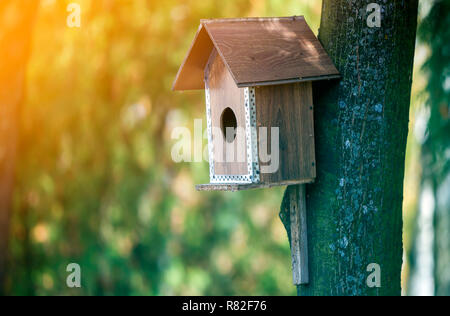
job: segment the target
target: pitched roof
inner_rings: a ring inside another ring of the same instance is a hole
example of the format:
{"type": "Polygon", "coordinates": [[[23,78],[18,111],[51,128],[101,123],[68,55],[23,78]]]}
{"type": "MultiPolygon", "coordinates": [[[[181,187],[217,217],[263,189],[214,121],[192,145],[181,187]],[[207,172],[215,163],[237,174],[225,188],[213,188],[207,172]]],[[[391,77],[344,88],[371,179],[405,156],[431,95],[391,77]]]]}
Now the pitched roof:
{"type": "Polygon", "coordinates": [[[238,87],[269,85],[326,79],[339,78],[339,72],[310,28],[303,17],[289,17],[287,18],[253,18],[209,20],[201,20],[201,24],[187,56],[179,70],[173,86],[173,90],[191,90],[204,89],[204,71],[210,55],[215,46],[234,79],[238,87]]]}

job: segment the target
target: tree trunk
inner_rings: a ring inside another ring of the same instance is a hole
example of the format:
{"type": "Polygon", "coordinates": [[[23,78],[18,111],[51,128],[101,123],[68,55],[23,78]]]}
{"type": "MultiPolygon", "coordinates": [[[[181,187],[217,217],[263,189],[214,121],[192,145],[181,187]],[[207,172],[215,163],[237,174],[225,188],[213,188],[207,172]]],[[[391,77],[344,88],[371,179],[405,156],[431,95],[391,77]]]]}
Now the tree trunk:
{"type": "MultiPolygon", "coordinates": [[[[297,287],[299,295],[401,295],[402,241],[402,209],[405,156],[408,128],[418,6],[418,0],[378,1],[381,8],[381,27],[369,28],[367,20],[372,11],[367,12],[367,6],[376,0],[324,0],[319,38],[342,75],[342,80],[315,84],[314,92],[317,163],[318,176],[315,184],[307,187],[307,220],[310,284],[297,287]],[[369,287],[367,281],[373,270],[367,271],[370,264],[377,264],[381,269],[381,287],[369,287]]],[[[290,195],[294,190],[287,189],[280,216],[290,232],[286,211],[290,195]]]]}
{"type": "Polygon", "coordinates": [[[26,62],[28,58],[30,47],[30,40],[33,20],[39,1],[19,0],[21,1],[1,1],[0,6],[0,294],[3,293],[5,280],[8,245],[9,225],[11,213],[14,182],[15,166],[17,152],[19,128],[19,108],[24,98],[24,92],[26,69],[26,62]]]}

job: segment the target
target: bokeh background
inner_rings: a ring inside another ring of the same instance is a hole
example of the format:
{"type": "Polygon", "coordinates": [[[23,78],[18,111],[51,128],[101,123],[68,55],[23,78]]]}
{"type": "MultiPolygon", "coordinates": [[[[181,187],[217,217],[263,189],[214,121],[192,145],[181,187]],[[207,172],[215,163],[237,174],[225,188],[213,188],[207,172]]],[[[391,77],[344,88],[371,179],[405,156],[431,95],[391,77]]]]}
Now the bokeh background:
{"type": "MultiPolygon", "coordinates": [[[[25,100],[20,115],[20,142],[10,235],[6,294],[15,295],[296,295],[296,290],[291,281],[291,260],[287,236],[278,215],[284,188],[236,193],[197,193],[194,185],[209,182],[207,163],[174,163],[171,156],[173,128],[183,126],[193,130],[195,119],[204,119],[204,96],[202,92],[175,93],[171,91],[172,82],[202,18],[304,15],[316,34],[320,23],[321,1],[299,0],[160,0],[42,0],[33,26],[31,54],[28,62],[25,100]],[[74,290],[66,287],[66,266],[72,262],[80,264],[82,271],[82,288],[74,290]],[[67,28],[67,5],[72,2],[80,3],[82,10],[82,28],[67,28]]],[[[450,13],[448,1],[422,0],[420,14],[420,29],[417,47],[405,185],[404,218],[405,265],[403,271],[404,294],[450,294],[450,143],[449,116],[450,80],[450,13]]]]}

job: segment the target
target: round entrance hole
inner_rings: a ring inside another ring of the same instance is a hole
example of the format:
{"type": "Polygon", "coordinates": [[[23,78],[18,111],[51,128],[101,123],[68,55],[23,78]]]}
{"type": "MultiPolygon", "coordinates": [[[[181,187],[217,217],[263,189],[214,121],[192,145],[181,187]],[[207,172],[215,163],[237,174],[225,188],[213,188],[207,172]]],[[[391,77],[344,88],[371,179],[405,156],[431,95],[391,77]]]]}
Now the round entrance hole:
{"type": "Polygon", "coordinates": [[[234,112],[231,108],[227,107],[223,112],[221,116],[221,128],[223,135],[225,139],[228,143],[232,143],[236,139],[237,121],[236,116],[234,112]]]}

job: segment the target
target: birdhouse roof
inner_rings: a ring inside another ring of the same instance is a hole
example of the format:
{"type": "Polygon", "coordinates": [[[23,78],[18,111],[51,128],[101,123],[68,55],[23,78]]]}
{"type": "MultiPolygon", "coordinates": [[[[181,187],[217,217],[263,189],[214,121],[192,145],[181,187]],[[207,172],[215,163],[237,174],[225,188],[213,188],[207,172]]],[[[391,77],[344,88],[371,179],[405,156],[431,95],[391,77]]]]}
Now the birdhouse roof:
{"type": "Polygon", "coordinates": [[[204,89],[204,71],[212,51],[215,47],[235,81],[238,87],[245,87],[281,84],[339,78],[340,74],[321,44],[308,25],[303,17],[289,17],[287,18],[253,18],[235,19],[201,20],[201,24],[189,51],[178,73],[173,86],[173,90],[193,90],[204,89]]]}

